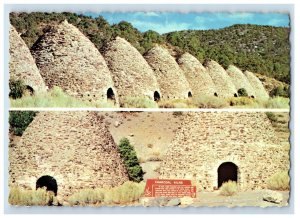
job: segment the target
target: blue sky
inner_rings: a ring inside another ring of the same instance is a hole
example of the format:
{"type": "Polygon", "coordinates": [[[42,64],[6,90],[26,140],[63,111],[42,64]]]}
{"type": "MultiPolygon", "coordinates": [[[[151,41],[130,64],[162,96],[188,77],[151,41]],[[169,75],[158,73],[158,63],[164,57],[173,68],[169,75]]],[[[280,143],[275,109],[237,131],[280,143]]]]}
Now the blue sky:
{"type": "Polygon", "coordinates": [[[115,24],[124,21],[130,22],[134,27],[143,32],[149,30],[153,30],[161,34],[173,31],[192,29],[195,30],[217,29],[222,28],[236,24],[249,24],[266,25],[286,27],[289,26],[289,15],[280,13],[254,13],[250,12],[236,13],[215,12],[211,13],[207,12],[203,13],[185,13],[163,12],[142,12],[118,13],[104,12],[102,13],[84,13],[87,15],[94,17],[101,15],[111,24],[115,24]]]}

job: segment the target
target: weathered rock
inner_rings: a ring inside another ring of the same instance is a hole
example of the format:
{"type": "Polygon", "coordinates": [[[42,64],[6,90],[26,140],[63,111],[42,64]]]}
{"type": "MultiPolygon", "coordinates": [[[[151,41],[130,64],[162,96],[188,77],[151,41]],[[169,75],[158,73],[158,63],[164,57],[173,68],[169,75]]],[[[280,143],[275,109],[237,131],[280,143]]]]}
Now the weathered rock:
{"type": "Polygon", "coordinates": [[[266,188],[266,181],[275,173],[279,171],[284,171],[289,169],[289,148],[281,145],[270,122],[265,113],[243,112],[207,112],[197,113],[191,112],[184,115],[181,127],[177,132],[172,142],[169,146],[163,158],[159,172],[162,179],[189,179],[195,182],[198,190],[213,191],[215,187],[219,187],[218,174],[218,169],[223,172],[224,163],[237,177],[237,183],[241,190],[266,188]]]}
{"type": "Polygon", "coordinates": [[[181,204],[181,200],[178,198],[174,198],[170,199],[166,205],[167,206],[177,206],[181,204]]]}
{"type": "Polygon", "coordinates": [[[116,128],[120,126],[121,124],[121,122],[120,121],[116,121],[115,120],[114,125],[116,128]]]}
{"type": "Polygon", "coordinates": [[[9,65],[10,79],[22,80],[29,90],[30,88],[35,92],[46,92],[47,88],[43,79],[28,48],[13,26],[10,26],[9,39],[10,46],[9,49],[10,57],[9,61],[9,65]]]}
{"type": "Polygon", "coordinates": [[[182,197],[184,198],[180,198],[180,204],[183,205],[189,205],[193,204],[194,200],[194,198],[188,197],[182,197]]]}
{"type": "Polygon", "coordinates": [[[24,132],[21,139],[17,145],[10,149],[10,154],[9,158],[10,166],[10,185],[24,186],[35,190],[37,181],[41,176],[48,175],[53,177],[58,186],[58,194],[65,198],[83,188],[90,188],[113,187],[121,185],[128,180],[127,172],[113,139],[104,123],[104,119],[96,112],[88,112],[84,111],[68,112],[59,111],[57,112],[40,112],[24,132]]]}
{"type": "Polygon", "coordinates": [[[269,97],[269,96],[262,83],[253,73],[249,71],[245,71],[245,75],[247,78],[249,82],[254,89],[256,98],[259,99],[263,100],[267,100],[269,97]]]}
{"type": "Polygon", "coordinates": [[[104,101],[111,100],[118,102],[118,98],[110,72],[103,57],[92,42],[74,26],[65,21],[57,25],[52,27],[32,46],[31,50],[41,74],[49,88],[57,85],[70,95],[84,100],[95,101],[100,100],[104,101]]]}
{"type": "Polygon", "coordinates": [[[161,92],[161,99],[184,99],[189,97],[189,93],[191,94],[193,93],[186,78],[185,79],[184,73],[178,65],[175,59],[170,54],[167,49],[157,45],[149,50],[144,56],[144,57],[148,63],[152,68],[157,79],[161,92]]]}
{"type": "Polygon", "coordinates": [[[207,71],[203,66],[195,57],[188,53],[183,53],[177,61],[179,65],[183,71],[189,83],[191,88],[193,91],[193,97],[212,96],[216,93],[217,95],[217,91],[213,82],[210,76],[207,71]]]}
{"type": "Polygon", "coordinates": [[[154,94],[156,91],[160,97],[161,93],[154,73],[151,68],[140,53],[128,42],[124,39],[120,37],[117,37],[107,45],[103,52],[105,59],[112,74],[113,79],[119,95],[121,97],[146,97],[150,99],[154,100],[154,94]]]}
{"type": "Polygon", "coordinates": [[[229,76],[223,67],[215,61],[211,60],[207,60],[204,64],[216,87],[218,94],[219,97],[223,97],[225,98],[237,96],[237,91],[229,76]]]}
{"type": "Polygon", "coordinates": [[[236,90],[238,90],[242,88],[246,90],[249,97],[250,96],[256,97],[255,95],[255,91],[249,82],[247,78],[243,72],[238,68],[236,66],[230,65],[227,70],[226,70],[228,74],[231,78],[231,80],[235,86],[236,90]]]}
{"type": "Polygon", "coordinates": [[[266,201],[273,203],[279,204],[283,201],[283,197],[282,193],[270,190],[266,190],[264,194],[263,195],[263,200],[266,201]]]}

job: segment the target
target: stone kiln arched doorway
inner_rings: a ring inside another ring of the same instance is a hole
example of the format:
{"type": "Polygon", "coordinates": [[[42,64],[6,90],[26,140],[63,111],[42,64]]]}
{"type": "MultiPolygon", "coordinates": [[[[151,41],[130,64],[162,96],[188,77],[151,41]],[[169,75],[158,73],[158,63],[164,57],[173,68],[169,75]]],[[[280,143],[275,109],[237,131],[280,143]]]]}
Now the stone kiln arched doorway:
{"type": "Polygon", "coordinates": [[[158,91],[155,91],[154,94],[154,101],[159,101],[160,99],[160,95],[158,91]]]}
{"type": "Polygon", "coordinates": [[[25,91],[25,95],[30,96],[32,96],[34,94],[34,90],[31,86],[27,85],[25,88],[24,93],[25,91]]]}
{"type": "Polygon", "coordinates": [[[191,98],[192,96],[192,94],[190,90],[188,93],[188,97],[191,98]]]}
{"type": "Polygon", "coordinates": [[[46,175],[41,177],[37,180],[36,185],[36,189],[46,187],[47,192],[48,191],[50,191],[54,192],[55,196],[57,195],[57,191],[58,189],[56,180],[52,177],[48,175],[46,175]]]}
{"type": "Polygon", "coordinates": [[[238,168],[234,163],[230,162],[225,162],[220,165],[218,169],[218,188],[221,187],[224,182],[228,182],[229,180],[238,182],[237,181],[238,175],[238,168]]]}
{"type": "Polygon", "coordinates": [[[107,100],[115,101],[115,95],[112,88],[109,88],[107,91],[107,100]]]}

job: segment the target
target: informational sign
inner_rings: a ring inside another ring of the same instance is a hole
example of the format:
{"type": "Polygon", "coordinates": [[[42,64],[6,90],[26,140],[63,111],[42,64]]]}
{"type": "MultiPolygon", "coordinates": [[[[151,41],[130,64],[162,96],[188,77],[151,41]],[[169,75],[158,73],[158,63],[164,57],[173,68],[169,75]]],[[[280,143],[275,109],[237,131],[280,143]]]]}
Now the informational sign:
{"type": "Polygon", "coordinates": [[[175,180],[155,179],[148,179],[146,185],[144,193],[145,198],[146,197],[175,197],[173,198],[190,197],[195,198],[196,196],[196,186],[192,186],[191,184],[191,180],[175,180]]]}

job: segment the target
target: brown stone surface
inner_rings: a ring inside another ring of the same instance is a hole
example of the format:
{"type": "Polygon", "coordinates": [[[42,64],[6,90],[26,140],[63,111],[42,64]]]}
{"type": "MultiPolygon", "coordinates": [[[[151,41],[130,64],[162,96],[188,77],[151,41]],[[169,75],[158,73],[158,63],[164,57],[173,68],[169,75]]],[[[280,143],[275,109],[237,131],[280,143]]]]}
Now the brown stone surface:
{"type": "Polygon", "coordinates": [[[185,76],[187,79],[193,91],[193,96],[195,97],[208,96],[214,96],[214,93],[218,93],[213,82],[210,76],[206,70],[203,66],[195,57],[188,53],[184,53],[177,61],[179,65],[185,74],[185,76]]]}
{"type": "Polygon", "coordinates": [[[35,189],[36,182],[42,175],[49,175],[56,179],[58,186],[58,195],[66,196],[83,188],[104,187],[112,187],[120,185],[128,180],[127,173],[112,137],[105,125],[102,117],[96,112],[65,112],[59,111],[57,112],[40,112],[35,118],[32,123],[28,126],[21,139],[17,144],[10,148],[10,185],[14,184],[20,186],[27,188],[35,189]]]}
{"type": "Polygon", "coordinates": [[[162,99],[183,99],[188,98],[188,94],[189,92],[193,93],[186,78],[185,79],[184,73],[178,65],[175,59],[170,54],[167,49],[157,45],[149,50],[144,56],[144,57],[148,63],[152,68],[159,84],[162,95],[162,99]]]}
{"type": "Polygon", "coordinates": [[[211,60],[207,60],[204,64],[216,87],[218,94],[219,97],[223,97],[226,98],[230,97],[234,97],[235,94],[237,94],[237,91],[234,85],[231,80],[230,76],[227,73],[224,68],[215,61],[211,60]]]}
{"type": "Polygon", "coordinates": [[[36,60],[37,65],[40,70],[42,76],[49,87],[58,86],[72,96],[86,100],[93,101],[100,100],[107,101],[107,92],[109,88],[112,88],[117,99],[116,91],[114,88],[112,77],[103,57],[92,42],[80,32],[77,28],[65,21],[58,25],[54,26],[39,39],[36,42],[31,49],[32,54],[36,60]]]}
{"type": "Polygon", "coordinates": [[[261,81],[251,72],[249,71],[245,71],[245,75],[247,78],[249,82],[254,89],[256,96],[257,99],[265,100],[269,98],[269,96],[261,81]]]}
{"type": "Polygon", "coordinates": [[[9,66],[10,78],[13,79],[22,80],[26,86],[31,87],[35,92],[46,91],[47,88],[41,76],[33,58],[28,48],[13,26],[10,26],[9,39],[10,46],[9,51],[10,55],[9,62],[9,66]]]}
{"type": "Polygon", "coordinates": [[[243,72],[240,69],[233,65],[230,65],[227,70],[226,70],[228,74],[231,78],[231,80],[235,86],[236,90],[243,88],[247,91],[248,96],[252,96],[256,97],[255,92],[255,91],[249,82],[247,78],[243,72]]]}
{"type": "Polygon", "coordinates": [[[218,169],[221,164],[227,162],[232,162],[238,167],[237,180],[238,184],[242,190],[266,188],[267,180],[270,176],[279,171],[284,170],[289,170],[289,147],[279,144],[273,128],[265,113],[243,112],[209,112],[195,113],[191,112],[186,115],[181,128],[177,133],[173,141],[170,145],[167,151],[160,169],[160,178],[169,179],[190,179],[196,182],[199,190],[213,191],[215,187],[218,187],[218,169]]]}
{"type": "Polygon", "coordinates": [[[110,68],[115,85],[118,91],[119,96],[122,97],[128,96],[133,97],[140,97],[145,96],[150,99],[154,100],[154,92],[156,91],[160,94],[160,90],[155,75],[151,68],[140,53],[128,42],[124,39],[120,37],[116,37],[116,38],[108,44],[104,50],[103,54],[109,68],[110,68]]]}

